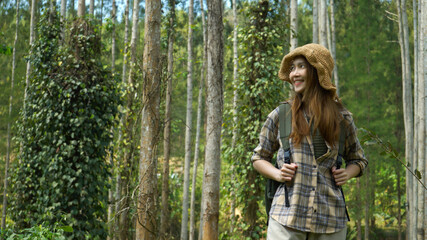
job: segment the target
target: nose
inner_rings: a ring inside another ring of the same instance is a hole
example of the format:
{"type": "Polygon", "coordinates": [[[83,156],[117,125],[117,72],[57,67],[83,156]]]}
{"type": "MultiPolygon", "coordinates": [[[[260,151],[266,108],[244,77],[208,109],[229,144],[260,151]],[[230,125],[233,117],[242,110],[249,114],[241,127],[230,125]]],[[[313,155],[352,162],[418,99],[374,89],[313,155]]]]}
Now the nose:
{"type": "Polygon", "coordinates": [[[299,68],[297,67],[295,67],[290,73],[290,77],[296,76],[300,76],[299,68]]]}

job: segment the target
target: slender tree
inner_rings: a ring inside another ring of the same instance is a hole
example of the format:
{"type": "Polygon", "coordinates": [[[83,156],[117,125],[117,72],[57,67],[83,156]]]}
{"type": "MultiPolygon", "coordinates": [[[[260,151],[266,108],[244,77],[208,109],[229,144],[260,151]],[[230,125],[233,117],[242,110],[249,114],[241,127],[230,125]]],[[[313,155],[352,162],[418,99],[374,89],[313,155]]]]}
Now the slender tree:
{"type": "Polygon", "coordinates": [[[93,16],[94,16],[94,11],[95,5],[94,0],[90,0],[89,9],[89,14],[93,16]]]}
{"type": "Polygon", "coordinates": [[[161,0],[146,1],[145,28],[145,32],[144,36],[145,42],[143,58],[143,94],[141,126],[140,162],[139,169],[139,194],[137,207],[136,239],[155,239],[158,232],[156,221],[157,210],[156,199],[157,190],[156,173],[157,161],[155,153],[158,137],[160,117],[159,116],[160,94],[160,88],[161,84],[160,77],[161,68],[160,63],[161,41],[160,35],[161,13],[161,0]]]}
{"type": "Polygon", "coordinates": [[[319,26],[318,9],[318,1],[323,1],[321,0],[313,0],[313,5],[312,9],[313,11],[313,15],[312,19],[313,21],[313,25],[312,30],[313,28],[313,34],[312,38],[313,43],[319,43],[319,26]]]}
{"type": "MultiPolygon", "coordinates": [[[[200,0],[201,16],[202,20],[203,34],[203,61],[202,68],[201,81],[208,82],[206,81],[207,75],[207,51],[208,47],[207,46],[208,42],[207,33],[208,33],[206,25],[206,20],[204,8],[204,0],[200,0]]],[[[199,219],[199,227],[198,240],[201,240],[203,236],[203,207],[201,207],[199,219]]],[[[201,204],[199,205],[203,206],[204,197],[202,192],[201,204]]]]}
{"type": "MultiPolygon", "coordinates": [[[[115,68],[116,52],[115,47],[116,49],[116,9],[116,5],[115,0],[112,0],[112,6],[111,17],[113,24],[112,29],[112,33],[111,60],[111,65],[112,73],[115,74],[115,68]]],[[[109,190],[109,199],[108,214],[109,234],[108,239],[114,239],[115,232],[114,229],[114,216],[113,218],[115,202],[114,191],[111,187],[109,190]]],[[[114,149],[115,148],[111,147],[110,156],[109,155],[110,160],[110,164],[113,170],[114,173],[115,171],[114,158],[114,152],[113,154],[114,149]]],[[[114,180],[114,176],[113,173],[110,177],[110,184],[114,185],[113,184],[114,180]]],[[[116,194],[117,192],[118,188],[117,190],[116,188],[116,194]]]]}
{"type": "MultiPolygon", "coordinates": [[[[64,25],[65,24],[66,14],[66,7],[67,1],[65,0],[61,0],[61,21],[64,25]]],[[[63,25],[62,30],[61,34],[63,40],[65,36],[65,28],[63,25]]]]}
{"type": "MultiPolygon", "coordinates": [[[[238,84],[238,37],[237,39],[238,33],[238,24],[237,5],[236,0],[233,0],[233,121],[232,142],[232,146],[233,150],[236,146],[236,142],[238,137],[237,127],[238,121],[237,113],[238,109],[237,103],[238,105],[238,90],[237,92],[238,84]]],[[[230,213],[231,211],[230,220],[230,233],[233,234],[234,230],[235,221],[236,195],[235,186],[234,182],[236,178],[236,173],[233,165],[232,164],[231,172],[232,176],[231,177],[231,200],[230,213]]]]}
{"type": "MultiPolygon", "coordinates": [[[[398,13],[399,35],[398,34],[401,52],[402,76],[402,82],[403,96],[402,94],[405,133],[405,158],[408,163],[410,168],[413,168],[414,164],[413,152],[414,140],[414,134],[413,129],[414,129],[412,93],[412,82],[410,69],[409,46],[409,40],[406,10],[406,0],[398,0],[396,1],[398,13]]],[[[406,174],[407,188],[407,199],[409,203],[407,226],[408,226],[407,231],[408,237],[415,236],[415,226],[411,223],[416,223],[414,215],[415,215],[415,207],[413,203],[414,195],[411,185],[414,184],[411,173],[408,170],[406,174]]]]}
{"type": "Polygon", "coordinates": [[[164,139],[164,160],[163,164],[162,185],[161,215],[160,230],[160,237],[163,239],[167,239],[167,233],[169,226],[169,209],[168,205],[169,187],[169,166],[170,152],[171,130],[171,111],[172,91],[173,69],[174,58],[173,57],[173,50],[175,35],[174,36],[175,14],[175,0],[169,0],[168,2],[170,10],[169,17],[168,42],[168,67],[166,96],[165,107],[165,116],[164,139]]]}
{"type": "Polygon", "coordinates": [[[83,17],[85,14],[86,8],[85,4],[85,0],[78,0],[78,7],[77,16],[79,17],[83,17]]]}
{"type": "Polygon", "coordinates": [[[4,185],[3,198],[2,215],[1,230],[5,229],[6,225],[6,217],[7,203],[8,194],[7,196],[8,188],[8,173],[10,160],[11,144],[11,131],[12,111],[13,105],[14,83],[15,79],[16,61],[16,49],[18,38],[19,20],[19,16],[20,0],[15,1],[16,12],[15,25],[16,23],[15,30],[15,36],[13,48],[12,59],[12,67],[11,84],[9,102],[8,116],[7,133],[7,140],[6,159],[5,166],[4,185]]]}
{"type": "Polygon", "coordinates": [[[333,74],[335,85],[337,88],[337,93],[339,96],[339,83],[338,72],[336,54],[336,39],[335,20],[335,2],[334,0],[330,0],[331,12],[331,18],[330,22],[331,24],[331,53],[335,63],[334,67],[333,74]]]}
{"type": "Polygon", "coordinates": [[[327,5],[326,0],[318,0],[319,8],[319,43],[327,48],[328,48],[327,37],[327,5]]]}
{"type": "Polygon", "coordinates": [[[290,52],[298,46],[298,40],[297,36],[298,30],[298,4],[297,0],[291,0],[290,5],[290,26],[291,30],[290,39],[291,46],[290,47],[290,52]]]}
{"type": "Polygon", "coordinates": [[[203,43],[203,56],[199,87],[198,100],[197,119],[196,132],[194,161],[193,168],[192,189],[191,193],[190,210],[190,232],[189,239],[191,240],[195,239],[195,231],[196,227],[195,220],[195,205],[196,185],[198,164],[200,149],[200,140],[202,120],[203,99],[203,95],[205,76],[206,65],[207,49],[207,38],[206,33],[204,13],[203,4],[203,0],[201,0],[200,3],[202,15],[202,21],[203,43]]]}
{"type": "MultiPolygon", "coordinates": [[[[419,17],[419,35],[418,37],[420,50],[418,56],[418,90],[418,106],[417,113],[418,125],[417,129],[418,137],[417,136],[418,148],[417,156],[418,162],[417,166],[419,173],[424,175],[420,180],[424,185],[426,182],[425,178],[426,170],[426,166],[427,152],[425,147],[427,139],[426,138],[426,112],[427,100],[426,96],[427,92],[427,72],[426,68],[427,60],[427,38],[424,36],[427,32],[427,16],[426,9],[427,5],[426,1],[420,1],[419,6],[420,10],[419,17]]],[[[426,196],[426,192],[422,184],[418,183],[417,198],[417,214],[416,218],[417,222],[416,240],[424,240],[426,233],[426,210],[425,205],[427,201],[426,196]]]]}
{"type": "Polygon", "coordinates": [[[119,224],[119,238],[122,240],[127,240],[129,237],[129,231],[131,226],[129,214],[130,204],[130,174],[135,152],[135,147],[136,141],[134,140],[135,110],[135,88],[136,76],[135,72],[138,31],[139,4],[139,0],[135,0],[133,3],[132,14],[132,28],[130,46],[130,50],[128,45],[129,23],[129,0],[126,1],[125,16],[124,62],[123,66],[122,79],[124,83],[127,75],[127,94],[126,112],[122,120],[124,128],[124,139],[127,144],[124,143],[126,147],[123,154],[123,167],[120,173],[120,202],[119,211],[120,215],[119,224]],[[127,60],[128,54],[130,54],[129,69],[129,73],[126,72],[127,66],[127,60]]]}
{"type": "MultiPolygon", "coordinates": [[[[32,49],[31,46],[33,45],[35,37],[35,29],[34,31],[35,23],[35,17],[37,5],[37,0],[31,0],[31,7],[30,26],[30,37],[29,41],[30,49],[30,54],[32,53],[32,49]]],[[[23,108],[25,112],[26,110],[26,104],[28,92],[28,88],[30,83],[29,80],[31,72],[31,66],[30,61],[27,61],[26,70],[26,81],[24,93],[24,104],[23,108]]]]}
{"type": "Polygon", "coordinates": [[[206,142],[203,188],[203,194],[205,198],[202,205],[203,211],[203,239],[210,240],[219,238],[218,226],[219,216],[219,190],[221,162],[220,156],[221,130],[222,123],[223,103],[223,39],[222,35],[223,31],[223,5],[221,0],[212,0],[207,1],[208,9],[208,31],[207,72],[207,92],[207,119],[206,142]]]}
{"type": "Polygon", "coordinates": [[[187,63],[187,101],[186,120],[185,143],[185,153],[183,193],[182,210],[181,233],[181,240],[186,240],[188,237],[188,217],[189,195],[190,174],[191,160],[191,148],[192,142],[191,138],[192,126],[192,119],[193,77],[192,69],[193,67],[193,4],[193,0],[190,0],[189,3],[188,35],[187,44],[187,50],[188,54],[187,63]]]}

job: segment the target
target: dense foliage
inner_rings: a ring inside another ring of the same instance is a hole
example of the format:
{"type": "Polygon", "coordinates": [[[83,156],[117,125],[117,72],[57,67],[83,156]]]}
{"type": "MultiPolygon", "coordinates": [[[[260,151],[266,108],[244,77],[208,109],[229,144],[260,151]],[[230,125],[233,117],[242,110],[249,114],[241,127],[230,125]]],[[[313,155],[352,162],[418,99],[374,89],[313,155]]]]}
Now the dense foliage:
{"type": "Polygon", "coordinates": [[[235,168],[236,179],[227,178],[226,183],[228,187],[226,191],[235,191],[237,204],[242,209],[247,209],[242,214],[243,219],[238,220],[239,224],[234,233],[223,234],[223,238],[227,239],[231,236],[235,236],[237,232],[243,233],[249,238],[256,239],[262,236],[266,223],[266,215],[263,206],[263,179],[253,169],[250,159],[254,148],[257,144],[259,132],[268,114],[284,100],[283,83],[277,77],[277,66],[279,65],[284,52],[283,47],[287,45],[280,39],[285,39],[286,35],[284,28],[286,21],[280,17],[280,5],[265,1],[244,3],[243,7],[246,11],[242,11],[246,20],[239,31],[240,41],[239,78],[236,84],[239,99],[237,115],[238,122],[233,123],[233,115],[232,104],[226,106],[226,122],[224,130],[225,140],[223,144],[224,156],[227,162],[235,168]],[[233,127],[237,128],[237,140],[233,149],[231,138],[233,127]]]}
{"type": "Polygon", "coordinates": [[[112,140],[111,128],[115,125],[120,95],[117,79],[98,61],[101,50],[97,30],[91,22],[85,19],[76,19],[69,30],[69,37],[67,41],[60,38],[60,26],[58,16],[45,13],[42,17],[38,29],[39,38],[33,47],[33,53],[30,58],[33,69],[25,107],[22,113],[18,139],[22,150],[12,180],[13,200],[10,213],[18,228],[33,226],[44,222],[52,224],[61,220],[75,230],[68,236],[78,240],[90,235],[92,239],[106,238],[105,221],[108,186],[109,167],[106,162],[107,150],[112,140]]]}

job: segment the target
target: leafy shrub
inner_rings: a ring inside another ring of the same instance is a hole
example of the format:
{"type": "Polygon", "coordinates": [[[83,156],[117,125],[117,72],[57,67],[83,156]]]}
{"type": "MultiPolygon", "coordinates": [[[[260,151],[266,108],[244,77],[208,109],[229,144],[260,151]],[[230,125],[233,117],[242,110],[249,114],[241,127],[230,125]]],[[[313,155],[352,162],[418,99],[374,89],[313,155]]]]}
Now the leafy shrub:
{"type": "Polygon", "coordinates": [[[103,67],[99,61],[101,52],[98,33],[89,20],[78,18],[67,31],[70,39],[61,39],[61,27],[57,15],[50,16],[43,14],[38,29],[40,38],[33,46],[30,59],[33,69],[24,109],[21,115],[18,140],[22,147],[19,164],[15,169],[12,179],[12,195],[11,214],[19,229],[36,226],[43,222],[50,224],[57,222],[65,216],[65,224],[72,227],[75,231],[67,234],[67,238],[82,239],[89,235],[93,238],[105,239],[107,235],[105,221],[109,171],[109,166],[105,160],[112,137],[111,129],[116,123],[120,94],[118,81],[109,70],[103,67]]]}

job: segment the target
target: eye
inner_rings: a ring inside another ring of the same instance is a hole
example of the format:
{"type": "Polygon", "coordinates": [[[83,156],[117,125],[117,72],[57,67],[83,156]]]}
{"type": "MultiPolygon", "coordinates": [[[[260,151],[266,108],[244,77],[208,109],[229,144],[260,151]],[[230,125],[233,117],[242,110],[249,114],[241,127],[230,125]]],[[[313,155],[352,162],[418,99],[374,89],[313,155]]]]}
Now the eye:
{"type": "Polygon", "coordinates": [[[305,64],[300,64],[299,68],[300,67],[301,68],[305,68],[305,64]]]}
{"type": "Polygon", "coordinates": [[[289,70],[291,72],[296,68],[292,65],[289,70]]]}

